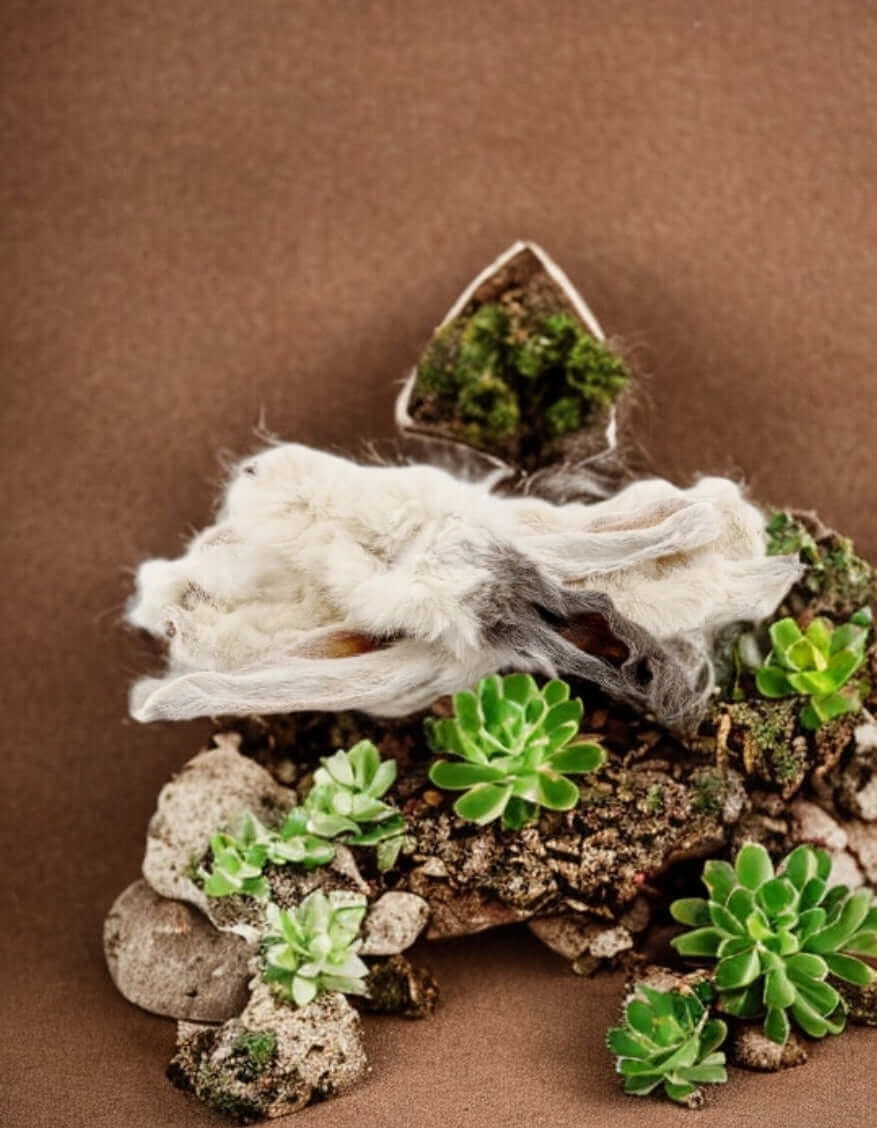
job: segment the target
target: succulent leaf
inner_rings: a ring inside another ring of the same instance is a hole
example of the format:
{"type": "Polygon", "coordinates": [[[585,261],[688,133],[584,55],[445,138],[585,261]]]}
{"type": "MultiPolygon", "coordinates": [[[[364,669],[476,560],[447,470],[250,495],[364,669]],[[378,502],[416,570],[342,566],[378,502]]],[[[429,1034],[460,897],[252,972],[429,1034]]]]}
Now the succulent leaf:
{"type": "Polygon", "coordinates": [[[453,696],[454,717],[427,720],[429,744],[436,750],[459,758],[462,762],[441,759],[432,764],[428,778],[440,789],[465,791],[453,806],[459,817],[483,825],[500,817],[506,829],[518,829],[537,817],[539,808],[564,811],[577,805],[580,789],[566,776],[591,772],[605,761],[605,752],[598,744],[577,740],[583,713],[582,703],[569,697],[569,685],[559,680],[549,681],[541,690],[531,675],[518,673],[501,677],[495,674],[482,680],[474,689],[453,696]]]}

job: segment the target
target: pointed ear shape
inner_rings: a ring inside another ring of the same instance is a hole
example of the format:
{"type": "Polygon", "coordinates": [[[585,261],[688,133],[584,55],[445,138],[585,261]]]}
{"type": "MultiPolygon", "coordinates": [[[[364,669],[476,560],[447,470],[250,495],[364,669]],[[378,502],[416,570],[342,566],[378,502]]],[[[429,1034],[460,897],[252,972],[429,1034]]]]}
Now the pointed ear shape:
{"type": "MultiPolygon", "coordinates": [[[[439,696],[462,688],[491,671],[495,660],[488,650],[483,657],[489,669],[470,671],[424,643],[405,639],[368,652],[336,657],[278,654],[275,659],[235,672],[198,671],[141,680],[133,685],[130,698],[130,713],[137,721],[182,720],[203,716],[268,714],[281,712],[363,710],[386,716],[402,716],[426,707],[439,696]]],[[[339,632],[313,643],[322,652],[341,644],[339,632]]]]}
{"type": "Polygon", "coordinates": [[[621,516],[615,522],[609,517],[591,530],[529,535],[521,541],[521,547],[563,581],[572,581],[584,576],[612,572],[665,556],[688,552],[709,544],[720,536],[724,527],[722,515],[716,506],[707,501],[689,502],[663,499],[654,506],[621,516]]]}

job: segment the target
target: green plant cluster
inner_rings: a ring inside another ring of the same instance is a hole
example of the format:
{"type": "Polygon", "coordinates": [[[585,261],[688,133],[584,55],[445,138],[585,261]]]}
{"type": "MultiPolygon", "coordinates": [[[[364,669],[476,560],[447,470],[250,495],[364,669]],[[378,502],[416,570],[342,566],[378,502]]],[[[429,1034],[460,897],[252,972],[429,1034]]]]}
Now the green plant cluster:
{"type": "Polygon", "coordinates": [[[267,828],[251,814],[244,815],[239,834],[218,833],[210,838],[210,868],[198,870],[206,895],[216,897],[241,894],[263,899],[270,897],[270,886],[263,872],[266,865],[296,864],[307,869],[330,863],[336,854],[331,839],[351,845],[376,847],[379,868],[386,870],[393,865],[405,841],[405,821],[400,811],[382,798],[396,779],[397,767],[395,760],[382,761],[376,747],[369,741],[361,741],[348,751],[339,751],[324,760],[314,774],[313,785],[301,805],[291,810],[278,830],[267,828]]]}
{"type": "Polygon", "coordinates": [[[495,674],[482,680],[474,690],[453,695],[454,717],[427,720],[427,733],[433,749],[454,755],[460,762],[441,759],[432,765],[428,777],[440,789],[465,792],[453,806],[460,818],[482,825],[501,817],[504,828],[517,829],[536,818],[540,807],[566,811],[577,804],[580,790],[566,775],[592,772],[604,762],[605,752],[599,745],[577,740],[583,713],[582,702],[569,699],[570,687],[560,680],[549,681],[541,690],[530,675],[514,674],[503,677],[495,674]]]}
{"type": "Polygon", "coordinates": [[[264,939],[265,962],[262,974],[265,981],[272,984],[277,993],[300,1007],[309,1004],[321,991],[338,991],[348,994],[367,994],[364,978],[369,969],[357,955],[361,942],[358,938],[367,905],[363,895],[332,892],[328,895],[319,889],[312,892],[294,909],[284,910],[272,903],[268,906],[269,929],[264,939]]]}
{"type": "Polygon", "coordinates": [[[670,911],[676,920],[694,929],[675,938],[672,945],[682,956],[717,960],[714,977],[722,1011],[741,1019],[762,1017],[765,1035],[783,1045],[790,1034],[790,1017],[807,1034],[815,1038],[840,1032],[845,1026],[846,1006],[840,994],[827,980],[828,974],[860,986],[874,981],[874,972],[858,956],[877,956],[877,909],[872,892],[867,887],[851,893],[846,886],[829,886],[831,862],[827,852],[802,845],[791,852],[776,871],[763,845],[748,842],[739,851],[734,865],[715,859],[705,863],[702,879],[710,897],[675,900],[670,911]]]}
{"type": "Polygon", "coordinates": [[[210,838],[211,869],[200,871],[204,891],[208,896],[217,897],[240,894],[262,899],[270,896],[270,887],[262,872],[267,864],[281,865],[293,863],[308,869],[331,862],[335,852],[331,843],[308,833],[304,813],[300,807],[289,813],[279,830],[268,829],[252,814],[245,814],[237,837],[227,833],[217,833],[210,838]]]}
{"type": "Polygon", "coordinates": [[[405,822],[400,810],[382,798],[396,780],[397,766],[395,759],[381,760],[378,750],[371,741],[362,740],[347,752],[340,751],[322,761],[322,765],[314,774],[313,786],[306,796],[303,807],[309,832],[327,838],[340,839],[349,845],[377,847],[379,864],[383,870],[391,867],[404,841],[405,822]]]}
{"type": "Polygon", "coordinates": [[[854,544],[850,539],[832,533],[817,541],[802,521],[787,511],[781,510],[772,514],[766,526],[767,551],[769,555],[798,554],[807,568],[798,586],[808,598],[818,600],[823,608],[839,615],[848,614],[854,608],[870,602],[874,596],[874,569],[856,553],[854,544]]]}
{"type": "Polygon", "coordinates": [[[636,984],[632,996],[626,1005],[622,1024],[607,1031],[607,1046],[617,1055],[616,1070],[624,1079],[624,1092],[635,1095],[648,1095],[660,1085],[668,1097],[679,1103],[695,1107],[702,1100],[701,1085],[726,1082],[725,1054],[717,1049],[726,1039],[727,1027],[722,1020],[710,1017],[709,1005],[715,993],[707,981],[685,990],[658,991],[642,983],[636,984]]]}
{"type": "Polygon", "coordinates": [[[535,419],[543,422],[551,436],[557,437],[582,428],[592,407],[609,406],[631,377],[623,362],[589,333],[579,319],[566,312],[538,313],[526,310],[520,302],[482,304],[471,316],[462,315],[437,331],[420,362],[414,396],[433,395],[445,401],[449,415],[462,426],[462,437],[474,445],[489,446],[510,438],[519,428],[529,429],[535,419]]]}
{"type": "Polygon", "coordinates": [[[740,659],[754,671],[756,687],[761,695],[768,698],[779,698],[797,695],[808,698],[799,715],[803,727],[814,730],[833,718],[862,710],[862,695],[868,691],[868,680],[857,676],[867,661],[867,647],[872,615],[870,608],[866,607],[853,614],[848,622],[836,627],[826,618],[816,617],[803,632],[793,618],[784,618],[772,624],[769,629],[772,648],[764,662],[750,635],[739,646],[740,659]]]}

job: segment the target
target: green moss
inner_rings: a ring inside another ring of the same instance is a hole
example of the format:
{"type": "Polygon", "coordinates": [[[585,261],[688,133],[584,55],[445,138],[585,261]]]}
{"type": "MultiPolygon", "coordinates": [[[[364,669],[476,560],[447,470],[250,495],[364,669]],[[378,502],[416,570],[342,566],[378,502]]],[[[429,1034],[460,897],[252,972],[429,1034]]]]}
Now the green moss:
{"type": "Polygon", "coordinates": [[[630,373],[622,361],[588,332],[580,319],[565,311],[547,311],[542,304],[529,308],[524,291],[511,289],[496,300],[458,317],[435,333],[419,365],[412,401],[412,413],[423,422],[440,424],[471,445],[508,457],[524,457],[543,436],[555,439],[583,428],[594,410],[607,408],[629,381],[630,373]]]}
{"type": "Polygon", "coordinates": [[[277,1036],[272,1031],[262,1031],[252,1032],[248,1031],[240,1035],[233,1044],[232,1050],[235,1055],[240,1055],[246,1059],[246,1064],[252,1067],[254,1073],[261,1073],[276,1057],[277,1036]]]}
{"type": "Polygon", "coordinates": [[[785,796],[793,795],[801,786],[809,769],[809,746],[805,738],[796,737],[798,705],[795,699],[740,702],[727,706],[727,713],[731,720],[735,741],[741,748],[742,767],[748,775],[758,776],[779,786],[785,796]]]}
{"type": "Polygon", "coordinates": [[[848,538],[830,532],[816,540],[803,521],[787,511],[777,511],[771,517],[766,527],[768,555],[798,553],[807,569],[797,588],[805,603],[843,618],[874,599],[874,569],[856,553],[854,543],[848,538]]]}
{"type": "Polygon", "coordinates": [[[726,780],[721,774],[710,772],[705,772],[691,779],[692,790],[691,808],[694,813],[717,815],[721,813],[724,803],[726,788],[726,780]]]}
{"type": "Polygon", "coordinates": [[[645,805],[646,811],[651,814],[656,814],[662,812],[664,805],[664,801],[663,788],[659,785],[653,785],[649,790],[646,796],[645,805]]]}

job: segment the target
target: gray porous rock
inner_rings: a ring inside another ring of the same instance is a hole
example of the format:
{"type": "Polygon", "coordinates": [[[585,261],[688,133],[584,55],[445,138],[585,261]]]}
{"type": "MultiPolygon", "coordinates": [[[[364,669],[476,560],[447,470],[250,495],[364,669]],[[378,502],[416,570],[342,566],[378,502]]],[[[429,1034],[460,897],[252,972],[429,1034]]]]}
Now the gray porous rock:
{"type": "Polygon", "coordinates": [[[762,1072],[772,1072],[794,1067],[806,1063],[808,1054],[805,1044],[793,1031],[784,1045],[780,1045],[767,1037],[759,1024],[738,1024],[734,1030],[730,1040],[729,1051],[730,1060],[739,1067],[762,1072]]]}
{"type": "Polygon", "coordinates": [[[300,1009],[275,997],[266,984],[254,979],[251,999],[243,1013],[218,1027],[183,1022],[178,1025],[177,1051],[168,1068],[168,1078],[180,1088],[193,1093],[209,1106],[244,1124],[288,1115],[313,1102],[346,1092],[362,1080],[368,1069],[363,1043],[360,1016],[340,992],[323,993],[307,1006],[300,1009]]]}
{"type": "Polygon", "coordinates": [[[144,880],[135,881],[116,899],[104,924],[104,951],[110,974],[120,993],[131,1002],[153,1013],[200,1022],[220,1022],[240,1013],[247,1003],[251,960],[256,949],[240,937],[217,931],[199,911],[184,903],[159,897],[144,880]]]}
{"type": "Polygon", "coordinates": [[[364,939],[360,954],[364,956],[391,956],[402,952],[412,945],[425,927],[430,914],[429,906],[423,898],[413,893],[401,891],[390,891],[383,894],[370,909],[364,923],[363,930],[364,939]]]}
{"type": "Polygon", "coordinates": [[[208,899],[192,878],[192,869],[207,849],[210,836],[222,828],[235,828],[244,813],[250,812],[267,825],[277,825],[296,801],[296,792],[278,784],[266,770],[238,752],[239,737],[235,734],[220,734],[214,738],[216,746],[196,754],[160,792],[156,811],[149,824],[142,874],[152,888],[162,896],[191,902],[211,916],[208,899]]]}

